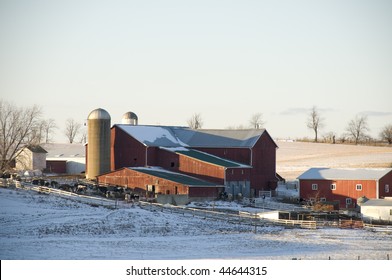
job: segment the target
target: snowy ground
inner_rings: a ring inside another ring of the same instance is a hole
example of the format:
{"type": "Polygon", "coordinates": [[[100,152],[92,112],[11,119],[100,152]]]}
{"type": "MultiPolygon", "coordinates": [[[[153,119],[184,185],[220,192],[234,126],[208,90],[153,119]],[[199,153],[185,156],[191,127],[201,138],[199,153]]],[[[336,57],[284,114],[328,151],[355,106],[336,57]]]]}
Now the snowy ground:
{"type": "Polygon", "coordinates": [[[288,229],[272,226],[258,228],[256,235],[250,226],[236,225],[221,221],[206,220],[201,218],[156,211],[152,212],[138,207],[112,210],[101,207],[94,207],[58,197],[38,194],[31,191],[0,188],[0,259],[134,259],[139,260],[146,259],[165,260],[174,259],[273,259],[286,260],[294,258],[301,259],[358,259],[386,259],[388,254],[392,258],[392,235],[361,230],[321,229],[316,230],[288,229]]]}
{"type": "Polygon", "coordinates": [[[312,167],[350,168],[379,168],[392,167],[392,147],[379,147],[355,145],[332,144],[301,142],[290,142],[276,141],[279,148],[277,151],[277,171],[280,175],[289,180],[293,180],[303,173],[303,172],[312,167]]]}

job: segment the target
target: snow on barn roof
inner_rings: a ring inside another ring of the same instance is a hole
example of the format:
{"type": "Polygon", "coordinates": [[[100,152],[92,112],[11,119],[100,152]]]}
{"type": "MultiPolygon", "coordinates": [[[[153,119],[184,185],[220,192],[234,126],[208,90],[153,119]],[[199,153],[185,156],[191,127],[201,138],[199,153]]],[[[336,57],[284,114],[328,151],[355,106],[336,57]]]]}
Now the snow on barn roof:
{"type": "Polygon", "coordinates": [[[48,153],[47,155],[47,159],[54,158],[59,158],[85,157],[85,148],[83,144],[77,143],[71,143],[73,144],[65,143],[48,143],[44,144],[41,144],[48,153]]]}
{"type": "Polygon", "coordinates": [[[128,134],[147,146],[166,147],[211,147],[209,148],[217,147],[221,148],[242,147],[248,148],[254,146],[262,134],[267,131],[263,129],[225,130],[224,129],[220,130],[204,129],[194,130],[186,127],[168,126],[152,126],[146,125],[140,126],[117,124],[116,126],[120,128],[128,134]]]}
{"type": "Polygon", "coordinates": [[[338,179],[347,180],[351,179],[356,180],[376,180],[380,179],[390,172],[392,171],[392,168],[388,168],[376,169],[378,168],[370,169],[371,168],[365,169],[344,169],[322,168],[311,168],[299,176],[297,179],[302,180],[306,180],[315,179],[313,180],[321,179],[319,180],[326,179],[338,179]]]}
{"type": "Polygon", "coordinates": [[[192,186],[206,186],[210,187],[214,186],[221,187],[223,186],[217,186],[217,184],[212,183],[193,177],[179,173],[173,172],[163,169],[159,167],[133,167],[128,169],[147,174],[164,179],[185,185],[192,186]]]}
{"type": "Polygon", "coordinates": [[[229,160],[219,157],[203,152],[192,149],[190,149],[182,147],[177,147],[179,148],[163,148],[163,149],[192,158],[209,163],[211,164],[229,168],[251,168],[251,166],[229,160]]]}
{"type": "Polygon", "coordinates": [[[182,146],[179,141],[175,136],[173,132],[172,127],[160,126],[148,126],[136,125],[138,126],[133,125],[117,124],[116,126],[120,128],[124,131],[129,135],[133,137],[140,142],[147,146],[156,146],[171,147],[175,147],[182,146]]]}

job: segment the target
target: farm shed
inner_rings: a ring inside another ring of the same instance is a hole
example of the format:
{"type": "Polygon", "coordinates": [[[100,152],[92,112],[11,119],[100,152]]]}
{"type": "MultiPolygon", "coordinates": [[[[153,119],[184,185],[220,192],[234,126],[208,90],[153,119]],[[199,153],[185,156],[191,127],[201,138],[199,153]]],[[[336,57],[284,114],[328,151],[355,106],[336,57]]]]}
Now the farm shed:
{"type": "Polygon", "coordinates": [[[46,167],[45,171],[49,173],[66,174],[79,174],[85,171],[85,167],[86,155],[85,148],[83,144],[75,143],[70,144],[56,143],[50,143],[41,145],[48,151],[46,158],[46,167]]]}
{"type": "Polygon", "coordinates": [[[325,202],[339,203],[340,208],[355,208],[357,205],[357,199],[364,196],[370,199],[378,199],[390,196],[392,183],[392,168],[374,169],[341,169],[319,168],[311,168],[298,177],[299,183],[299,195],[301,199],[325,202]]]}
{"type": "Polygon", "coordinates": [[[21,150],[16,158],[16,169],[19,170],[42,170],[46,168],[46,156],[47,152],[45,149],[38,145],[29,145],[21,150]]]}
{"type": "Polygon", "coordinates": [[[392,223],[392,197],[387,197],[384,199],[371,199],[365,202],[361,205],[361,211],[362,219],[367,222],[385,222],[392,223]]]}
{"type": "Polygon", "coordinates": [[[275,189],[277,185],[276,168],[276,152],[277,146],[266,130],[262,129],[230,130],[193,130],[187,127],[165,126],[146,126],[118,124],[111,128],[111,171],[124,167],[160,166],[171,171],[187,174],[213,183],[225,185],[228,192],[234,195],[241,194],[247,196],[259,196],[259,191],[275,189]]]}
{"type": "Polygon", "coordinates": [[[124,168],[98,176],[98,183],[102,185],[119,186],[131,189],[133,192],[142,194],[148,197],[155,197],[158,195],[164,195],[172,197],[173,199],[186,196],[186,203],[190,201],[196,201],[202,199],[216,199],[224,189],[224,185],[219,185],[197,178],[183,174],[166,170],[158,167],[134,167],[132,168],[124,168]]]}

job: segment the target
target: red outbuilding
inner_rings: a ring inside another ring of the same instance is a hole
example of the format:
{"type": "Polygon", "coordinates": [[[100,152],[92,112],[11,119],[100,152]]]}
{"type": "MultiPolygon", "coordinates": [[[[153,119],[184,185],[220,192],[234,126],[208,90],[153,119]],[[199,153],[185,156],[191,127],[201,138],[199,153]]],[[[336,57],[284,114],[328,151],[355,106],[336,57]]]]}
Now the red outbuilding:
{"type": "Polygon", "coordinates": [[[355,208],[357,204],[357,199],[364,196],[370,199],[379,199],[392,195],[392,168],[378,169],[341,169],[319,168],[311,168],[298,177],[299,183],[299,194],[301,199],[316,201],[336,203],[342,208],[355,208]]]}

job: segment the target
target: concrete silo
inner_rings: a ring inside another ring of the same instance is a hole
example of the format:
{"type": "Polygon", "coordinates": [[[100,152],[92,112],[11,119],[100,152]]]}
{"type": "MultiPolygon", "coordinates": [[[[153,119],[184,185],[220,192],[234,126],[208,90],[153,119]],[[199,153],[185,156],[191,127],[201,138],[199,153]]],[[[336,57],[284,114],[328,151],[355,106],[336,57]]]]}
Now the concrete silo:
{"type": "Polygon", "coordinates": [[[122,124],[138,125],[138,118],[136,114],[132,112],[129,112],[125,113],[122,117],[122,124]]]}
{"type": "Polygon", "coordinates": [[[108,112],[103,109],[99,108],[94,110],[89,114],[87,123],[88,127],[88,133],[87,162],[86,179],[96,179],[96,175],[97,176],[110,171],[110,142],[111,134],[110,130],[111,122],[111,118],[108,112]]]}

